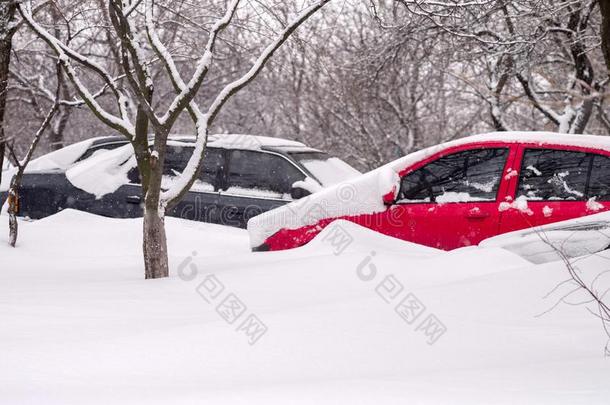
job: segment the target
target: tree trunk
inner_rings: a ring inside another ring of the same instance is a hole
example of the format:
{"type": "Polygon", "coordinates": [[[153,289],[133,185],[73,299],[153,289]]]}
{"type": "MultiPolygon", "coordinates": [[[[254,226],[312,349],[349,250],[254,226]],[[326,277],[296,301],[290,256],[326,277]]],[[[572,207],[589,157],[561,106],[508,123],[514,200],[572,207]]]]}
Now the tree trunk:
{"type": "Polygon", "coordinates": [[[599,0],[599,4],[602,16],[602,27],[601,31],[602,47],[609,76],[610,74],[610,0],[599,0]]]}
{"type": "MultiPolygon", "coordinates": [[[[58,112],[59,119],[56,121],[56,125],[51,126],[51,131],[49,139],[51,150],[55,151],[64,148],[64,132],[72,111],[70,107],[62,106],[64,107],[59,107],[58,112]]],[[[72,96],[66,85],[64,73],[62,69],[58,67],[56,76],[58,88],[58,95],[67,100],[71,99],[72,96]]],[[[50,7],[50,11],[53,21],[61,21],[62,16],[57,6],[50,7]]],[[[59,39],[61,34],[60,26],[56,25],[54,29],[54,35],[59,39]]]]}
{"type": "Polygon", "coordinates": [[[15,188],[12,185],[8,193],[8,203],[9,225],[9,244],[11,247],[15,247],[18,235],[18,224],[16,215],[17,215],[19,209],[18,207],[19,201],[18,194],[15,188]]]}
{"type": "Polygon", "coordinates": [[[164,224],[164,214],[157,209],[145,207],[144,218],[143,222],[144,226],[143,233],[143,250],[145,266],[145,279],[152,279],[168,277],[169,273],[168,260],[168,254],[166,236],[164,224]]]}
{"type": "Polygon", "coordinates": [[[158,160],[156,156],[151,156],[150,160],[151,172],[147,191],[144,198],[143,239],[143,252],[145,267],[145,279],[152,279],[169,277],[168,254],[167,243],[164,222],[165,211],[159,207],[160,198],[163,158],[163,153],[160,154],[162,159],[158,160]]]}
{"type": "MultiPolygon", "coordinates": [[[[143,250],[145,266],[145,279],[169,277],[168,253],[164,221],[165,211],[160,206],[161,185],[163,173],[163,166],[165,158],[165,145],[167,137],[167,131],[157,131],[155,135],[155,140],[154,144],[155,152],[154,154],[147,153],[148,157],[148,179],[144,196],[144,209],[143,250]]],[[[143,172],[142,176],[144,181],[145,174],[143,172]]],[[[143,180],[143,190],[145,188],[143,180]]]]}
{"type": "Polygon", "coordinates": [[[2,168],[4,164],[5,151],[6,147],[6,140],[4,132],[4,122],[7,93],[10,60],[14,30],[10,25],[13,20],[16,7],[14,2],[1,1],[0,4],[0,182],[2,179],[2,168]]]}

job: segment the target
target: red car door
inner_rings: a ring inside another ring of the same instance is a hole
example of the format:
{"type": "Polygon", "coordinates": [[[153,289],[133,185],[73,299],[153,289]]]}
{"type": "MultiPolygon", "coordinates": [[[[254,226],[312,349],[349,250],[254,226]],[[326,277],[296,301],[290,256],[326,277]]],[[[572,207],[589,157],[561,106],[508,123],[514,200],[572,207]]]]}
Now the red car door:
{"type": "Polygon", "coordinates": [[[512,203],[505,203],[501,208],[500,232],[503,233],[575,218],[600,212],[610,208],[610,157],[607,152],[576,147],[556,146],[522,145],[519,149],[516,164],[519,168],[519,176],[514,176],[509,185],[509,192],[512,203]]]}
{"type": "Polygon", "coordinates": [[[484,239],[499,233],[500,205],[506,196],[508,184],[503,178],[510,178],[511,167],[516,155],[517,146],[498,143],[476,144],[446,150],[401,172],[401,186],[392,216],[402,222],[401,229],[393,235],[413,242],[446,250],[477,244],[484,239]]]}

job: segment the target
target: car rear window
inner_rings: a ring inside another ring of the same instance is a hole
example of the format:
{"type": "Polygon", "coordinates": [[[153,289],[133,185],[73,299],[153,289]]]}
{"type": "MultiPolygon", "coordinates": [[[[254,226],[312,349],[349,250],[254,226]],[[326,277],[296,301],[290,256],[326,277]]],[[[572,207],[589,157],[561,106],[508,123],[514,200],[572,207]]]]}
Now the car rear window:
{"type": "MultiPolygon", "coordinates": [[[[541,200],[550,201],[556,200],[561,201],[585,201],[590,193],[607,193],[607,186],[603,185],[603,175],[601,171],[595,170],[595,183],[594,187],[598,191],[588,190],[589,174],[593,172],[594,159],[595,155],[588,153],[575,151],[544,149],[526,149],[524,153],[517,196],[524,196],[531,201],[541,200]]],[[[598,165],[603,166],[606,161],[598,160],[598,165]]]]}

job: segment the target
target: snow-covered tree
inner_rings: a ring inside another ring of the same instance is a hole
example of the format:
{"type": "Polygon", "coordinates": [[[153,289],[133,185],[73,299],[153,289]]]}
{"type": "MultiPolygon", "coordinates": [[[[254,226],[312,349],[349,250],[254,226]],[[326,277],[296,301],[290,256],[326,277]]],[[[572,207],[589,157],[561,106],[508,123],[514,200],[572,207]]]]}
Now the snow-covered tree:
{"type": "MultiPolygon", "coordinates": [[[[241,72],[219,90],[205,109],[197,102],[196,96],[202,88],[216,56],[223,32],[229,28],[247,3],[236,0],[227,1],[223,14],[212,22],[200,27],[198,33],[202,37],[207,30],[207,41],[201,45],[198,59],[179,70],[178,62],[185,59],[192,60],[191,56],[183,56],[175,49],[168,48],[160,37],[170,29],[159,17],[166,10],[173,11],[171,2],[148,0],[118,1],[100,2],[93,10],[98,14],[107,5],[107,15],[112,28],[112,35],[106,43],[101,42],[96,45],[98,53],[108,47],[117,47],[114,51],[119,66],[115,71],[60,40],[32,15],[32,2],[19,3],[19,13],[31,28],[57,56],[66,74],[79,96],[99,120],[128,139],[133,146],[141,177],[144,200],[143,252],[146,278],[166,277],[169,273],[167,246],[164,222],[165,212],[179,202],[194,182],[204,157],[209,129],[224,105],[236,94],[254,80],[274,54],[299,26],[331,0],[321,0],[311,3],[273,34],[245,72],[241,72]],[[183,112],[187,112],[194,124],[197,138],[193,154],[183,172],[167,191],[160,189],[168,139],[171,131],[183,112]],[[105,105],[95,97],[95,93],[88,84],[87,74],[95,75],[112,96],[113,105],[105,105]],[[164,72],[174,91],[171,97],[157,102],[155,80],[161,80],[159,72],[164,72]],[[149,132],[154,135],[149,144],[149,132]]],[[[87,30],[87,19],[80,19],[80,26],[70,29],[87,30]]],[[[171,29],[181,29],[180,20],[174,20],[178,21],[171,29]]]]}
{"type": "MultiPolygon", "coordinates": [[[[5,111],[7,96],[7,91],[9,75],[9,70],[12,47],[12,38],[15,32],[14,18],[16,9],[16,3],[12,1],[2,1],[0,4],[0,168],[4,168],[4,160],[6,151],[5,126],[5,111]]],[[[0,170],[0,181],[3,175],[0,170]]]]}

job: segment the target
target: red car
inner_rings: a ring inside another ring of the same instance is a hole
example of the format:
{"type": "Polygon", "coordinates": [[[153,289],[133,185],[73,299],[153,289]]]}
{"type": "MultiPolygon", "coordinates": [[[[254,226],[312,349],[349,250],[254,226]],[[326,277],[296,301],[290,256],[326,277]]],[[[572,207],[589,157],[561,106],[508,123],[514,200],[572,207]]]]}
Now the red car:
{"type": "Polygon", "coordinates": [[[545,133],[518,133],[514,132],[471,136],[415,152],[364,175],[250,219],[248,226],[253,250],[279,250],[297,247],[306,244],[327,225],[337,219],[347,220],[396,238],[446,250],[477,244],[487,238],[503,233],[597,213],[610,209],[610,137],[545,133]]]}

